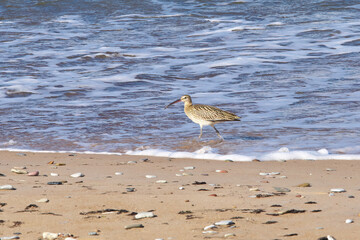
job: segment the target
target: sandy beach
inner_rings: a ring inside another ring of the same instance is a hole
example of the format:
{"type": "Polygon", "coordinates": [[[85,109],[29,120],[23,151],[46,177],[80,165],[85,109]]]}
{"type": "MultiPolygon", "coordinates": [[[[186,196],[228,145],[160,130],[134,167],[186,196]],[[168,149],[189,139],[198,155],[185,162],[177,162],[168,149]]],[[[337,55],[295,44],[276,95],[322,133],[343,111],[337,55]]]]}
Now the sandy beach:
{"type": "Polygon", "coordinates": [[[22,239],[43,239],[43,232],[61,233],[57,239],[204,239],[245,239],[249,240],[290,239],[318,239],[329,235],[337,239],[359,239],[360,230],[359,203],[360,161],[334,161],[240,162],[186,159],[174,159],[146,156],[56,153],[40,153],[0,151],[0,185],[10,185],[15,189],[0,191],[0,239],[13,236],[22,239]],[[40,172],[38,176],[29,176],[24,172],[30,172],[36,175],[36,171],[40,172]],[[75,173],[82,173],[84,177],[70,177],[75,173]],[[331,193],[332,189],[346,191],[331,193]]]}

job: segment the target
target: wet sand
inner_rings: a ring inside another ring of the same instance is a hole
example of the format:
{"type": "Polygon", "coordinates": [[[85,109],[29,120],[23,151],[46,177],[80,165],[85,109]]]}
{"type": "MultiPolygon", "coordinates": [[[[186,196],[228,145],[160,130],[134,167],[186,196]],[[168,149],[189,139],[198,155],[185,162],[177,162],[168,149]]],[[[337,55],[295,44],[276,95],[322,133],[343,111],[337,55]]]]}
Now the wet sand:
{"type": "Polygon", "coordinates": [[[339,161],[231,162],[208,160],[176,159],[142,156],[126,156],[59,153],[24,153],[0,151],[0,173],[6,175],[0,177],[0,185],[12,185],[16,190],[0,190],[0,238],[17,235],[22,239],[42,239],[43,232],[59,233],[72,235],[76,239],[249,239],[253,240],[286,239],[316,239],[329,235],[337,239],[359,239],[360,229],[359,189],[360,185],[360,161],[339,161]],[[28,172],[39,171],[39,176],[31,176],[10,172],[15,167],[25,167],[28,172]],[[234,224],[206,230],[203,228],[223,220],[231,220],[234,224]],[[155,217],[135,220],[134,214],[142,212],[153,212],[155,217]],[[330,194],[331,188],[343,188],[347,192],[330,194]],[[142,228],[125,229],[125,225],[142,224],[142,228]],[[73,178],[69,175],[79,172],[83,173],[85,177],[73,178]],[[296,187],[304,183],[310,183],[311,187],[296,187]],[[63,183],[61,185],[47,185],[54,181],[63,183]],[[36,202],[43,198],[47,198],[49,202],[36,202]],[[263,176],[259,173],[280,173],[263,176]],[[345,223],[346,219],[353,219],[353,223],[345,223]],[[190,165],[196,169],[183,170],[190,165]],[[97,232],[98,235],[90,236],[90,232],[97,232]],[[147,178],[146,175],[154,175],[156,178],[147,178]],[[157,183],[164,179],[168,183],[157,183]],[[121,171],[124,175],[114,175],[121,171]],[[55,172],[60,176],[50,176],[55,172]]]}

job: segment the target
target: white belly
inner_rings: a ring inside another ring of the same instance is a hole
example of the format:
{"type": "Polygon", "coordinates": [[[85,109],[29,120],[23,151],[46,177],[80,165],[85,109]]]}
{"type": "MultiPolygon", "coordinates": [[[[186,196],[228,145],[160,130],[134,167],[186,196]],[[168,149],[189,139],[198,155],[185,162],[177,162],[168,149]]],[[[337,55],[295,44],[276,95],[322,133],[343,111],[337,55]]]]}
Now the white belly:
{"type": "Polygon", "coordinates": [[[212,125],[210,126],[214,125],[214,122],[203,120],[196,118],[195,118],[192,116],[187,115],[193,122],[198,124],[202,126],[203,126],[212,125]]]}

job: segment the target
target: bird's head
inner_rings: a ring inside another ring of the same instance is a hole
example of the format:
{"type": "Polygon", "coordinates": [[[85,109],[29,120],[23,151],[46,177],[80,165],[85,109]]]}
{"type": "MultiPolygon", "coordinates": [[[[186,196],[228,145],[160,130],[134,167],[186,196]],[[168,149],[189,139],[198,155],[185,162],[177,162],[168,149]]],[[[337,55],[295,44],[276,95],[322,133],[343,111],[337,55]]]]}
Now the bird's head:
{"type": "Polygon", "coordinates": [[[183,95],[181,98],[171,103],[164,108],[167,108],[173,104],[180,102],[180,101],[186,103],[184,104],[191,103],[192,103],[191,97],[188,95],[183,95]]]}
{"type": "Polygon", "coordinates": [[[190,96],[188,95],[184,95],[180,98],[180,102],[181,101],[185,103],[191,103],[192,101],[190,96]]]}

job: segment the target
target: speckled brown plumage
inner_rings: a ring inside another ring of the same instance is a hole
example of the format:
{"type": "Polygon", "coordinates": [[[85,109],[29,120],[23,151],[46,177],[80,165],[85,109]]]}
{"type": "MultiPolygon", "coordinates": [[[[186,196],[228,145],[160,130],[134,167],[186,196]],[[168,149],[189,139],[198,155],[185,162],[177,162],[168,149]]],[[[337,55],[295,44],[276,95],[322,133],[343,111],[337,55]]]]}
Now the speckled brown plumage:
{"type": "Polygon", "coordinates": [[[191,115],[193,117],[207,121],[211,121],[215,123],[217,123],[227,121],[240,121],[240,117],[230,112],[219,109],[219,108],[207,105],[199,104],[193,104],[184,107],[184,110],[187,116],[191,115]]]}
{"type": "Polygon", "coordinates": [[[188,95],[183,95],[180,99],[173,102],[169,104],[166,108],[173,104],[181,101],[184,102],[184,111],[187,116],[194,122],[200,124],[200,132],[199,139],[202,135],[202,127],[205,125],[209,125],[213,127],[219,137],[219,138],[223,139],[219,132],[215,127],[214,124],[227,121],[240,121],[240,117],[230,112],[222,110],[216,107],[200,104],[192,104],[192,98],[188,95]]]}

